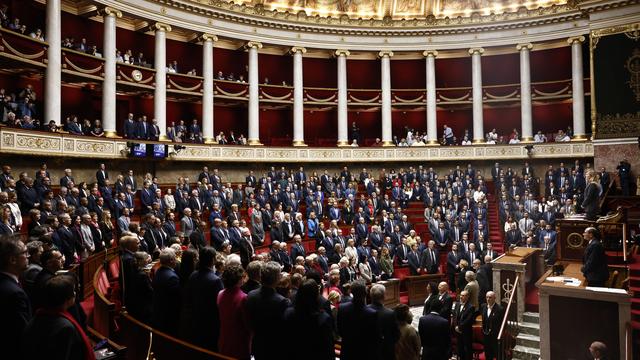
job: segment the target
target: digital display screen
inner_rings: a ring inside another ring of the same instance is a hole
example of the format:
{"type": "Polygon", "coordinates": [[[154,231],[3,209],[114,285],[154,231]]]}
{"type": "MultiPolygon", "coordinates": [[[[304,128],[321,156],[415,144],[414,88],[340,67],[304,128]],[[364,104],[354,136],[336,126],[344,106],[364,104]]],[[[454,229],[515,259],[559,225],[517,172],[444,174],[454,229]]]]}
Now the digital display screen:
{"type": "Polygon", "coordinates": [[[146,157],[147,155],[147,145],[145,144],[134,144],[134,145],[131,149],[131,155],[134,157],[146,157]]]}
{"type": "Polygon", "coordinates": [[[166,158],[167,156],[167,150],[168,146],[163,144],[152,144],[152,154],[153,158],[166,158]]]}

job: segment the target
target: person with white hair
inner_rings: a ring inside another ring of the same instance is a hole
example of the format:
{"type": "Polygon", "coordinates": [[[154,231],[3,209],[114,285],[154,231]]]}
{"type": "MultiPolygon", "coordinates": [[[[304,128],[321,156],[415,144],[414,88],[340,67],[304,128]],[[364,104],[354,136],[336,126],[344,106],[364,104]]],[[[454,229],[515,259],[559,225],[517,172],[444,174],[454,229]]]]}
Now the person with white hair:
{"type": "Polygon", "coordinates": [[[464,287],[464,291],[467,291],[469,295],[469,302],[473,305],[474,309],[479,310],[479,300],[478,296],[480,290],[479,285],[476,279],[476,273],[470,270],[465,273],[465,278],[468,284],[464,287]]]}
{"type": "Polygon", "coordinates": [[[486,303],[482,305],[481,311],[482,319],[483,345],[484,345],[485,359],[490,360],[495,359],[499,350],[497,338],[503,317],[503,309],[501,305],[496,302],[496,294],[492,291],[488,291],[486,294],[486,303]]]}
{"type": "Polygon", "coordinates": [[[181,295],[180,279],[175,270],[177,264],[176,253],[172,248],[166,248],[160,251],[159,260],[160,266],[155,274],[152,285],[154,290],[152,301],[152,314],[151,321],[153,326],[163,332],[173,335],[177,334],[179,326],[179,310],[182,296],[181,295]]]}
{"type": "Polygon", "coordinates": [[[379,350],[381,353],[381,359],[394,359],[395,349],[395,345],[398,340],[400,335],[394,312],[384,306],[384,300],[386,288],[380,284],[374,284],[370,290],[371,303],[367,306],[376,312],[377,316],[378,331],[382,336],[383,340],[379,346],[379,350]]]}

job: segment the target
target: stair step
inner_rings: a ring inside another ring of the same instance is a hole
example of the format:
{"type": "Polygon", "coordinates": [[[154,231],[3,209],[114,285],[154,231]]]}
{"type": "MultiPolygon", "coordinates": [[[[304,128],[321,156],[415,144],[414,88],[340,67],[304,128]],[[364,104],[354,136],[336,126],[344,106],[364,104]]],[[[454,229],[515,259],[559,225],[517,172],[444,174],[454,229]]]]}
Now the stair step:
{"type": "Polygon", "coordinates": [[[540,320],[539,313],[535,312],[524,312],[523,315],[523,321],[525,322],[539,324],[540,320]]]}
{"type": "Polygon", "coordinates": [[[520,332],[526,334],[532,335],[539,336],[540,328],[540,327],[538,323],[526,322],[522,322],[519,324],[520,328],[520,332]]]}
{"type": "Polygon", "coordinates": [[[518,345],[517,344],[513,350],[514,359],[515,358],[526,360],[539,360],[540,354],[540,350],[539,348],[535,348],[518,345]]]}
{"type": "Polygon", "coordinates": [[[526,334],[520,333],[516,338],[516,343],[517,345],[521,345],[526,347],[530,347],[539,348],[540,346],[540,337],[536,335],[526,334]]]}

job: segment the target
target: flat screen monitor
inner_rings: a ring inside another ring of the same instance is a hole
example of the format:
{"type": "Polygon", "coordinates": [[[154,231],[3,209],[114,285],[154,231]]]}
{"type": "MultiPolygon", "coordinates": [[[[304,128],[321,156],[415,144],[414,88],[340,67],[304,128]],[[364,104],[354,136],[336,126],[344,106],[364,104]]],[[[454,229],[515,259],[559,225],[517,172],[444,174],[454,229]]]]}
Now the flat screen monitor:
{"type": "Polygon", "coordinates": [[[131,156],[143,158],[147,156],[147,145],[145,144],[134,144],[132,148],[131,149],[131,156]]]}
{"type": "Polygon", "coordinates": [[[152,148],[151,153],[152,153],[152,157],[156,159],[163,159],[167,157],[167,154],[168,146],[163,144],[150,144],[149,146],[152,148]]]}

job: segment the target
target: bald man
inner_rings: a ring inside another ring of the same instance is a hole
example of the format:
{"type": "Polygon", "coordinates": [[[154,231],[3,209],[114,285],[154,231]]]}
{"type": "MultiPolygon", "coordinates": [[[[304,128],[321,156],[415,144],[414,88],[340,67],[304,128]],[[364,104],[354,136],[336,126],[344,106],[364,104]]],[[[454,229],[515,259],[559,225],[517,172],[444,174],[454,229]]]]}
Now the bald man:
{"type": "Polygon", "coordinates": [[[488,291],[486,294],[486,303],[481,306],[482,324],[484,350],[485,354],[485,359],[492,360],[496,358],[499,350],[497,338],[502,320],[503,316],[503,310],[500,304],[496,303],[496,294],[492,291],[488,291]]]}

